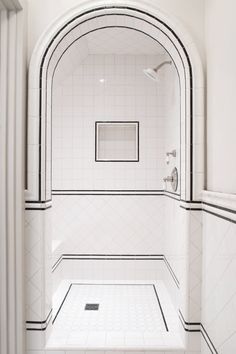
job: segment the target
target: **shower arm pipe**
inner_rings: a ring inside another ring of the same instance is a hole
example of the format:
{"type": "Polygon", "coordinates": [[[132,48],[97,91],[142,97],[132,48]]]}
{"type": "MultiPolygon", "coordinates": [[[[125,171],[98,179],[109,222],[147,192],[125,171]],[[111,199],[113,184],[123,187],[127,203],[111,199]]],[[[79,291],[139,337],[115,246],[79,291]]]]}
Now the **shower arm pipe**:
{"type": "Polygon", "coordinates": [[[176,157],[176,150],[172,150],[171,152],[166,152],[166,156],[169,156],[167,157],[171,156],[176,157]]]}
{"type": "Polygon", "coordinates": [[[165,65],[169,64],[170,65],[173,63],[170,61],[165,61],[163,62],[153,69],[156,73],[157,73],[159,69],[165,65]]]}

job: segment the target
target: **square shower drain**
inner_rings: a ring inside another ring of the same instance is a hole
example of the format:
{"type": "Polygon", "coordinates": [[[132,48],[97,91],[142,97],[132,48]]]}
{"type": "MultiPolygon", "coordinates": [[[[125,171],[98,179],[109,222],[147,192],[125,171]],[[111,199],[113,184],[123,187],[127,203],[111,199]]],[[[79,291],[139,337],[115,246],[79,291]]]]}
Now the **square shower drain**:
{"type": "Polygon", "coordinates": [[[96,311],[99,309],[99,304],[87,303],[85,306],[85,310],[96,311]]]}

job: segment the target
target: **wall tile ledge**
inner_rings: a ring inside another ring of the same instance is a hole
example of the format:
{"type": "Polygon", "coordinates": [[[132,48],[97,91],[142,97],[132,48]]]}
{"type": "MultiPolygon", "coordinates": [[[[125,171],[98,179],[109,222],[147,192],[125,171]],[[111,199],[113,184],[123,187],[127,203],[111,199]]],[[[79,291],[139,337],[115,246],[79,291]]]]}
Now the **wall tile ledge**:
{"type": "Polygon", "coordinates": [[[25,204],[25,210],[46,210],[52,207],[52,201],[50,200],[48,201],[34,202],[26,201],[25,204]]]}
{"type": "Polygon", "coordinates": [[[206,205],[218,207],[226,210],[232,212],[236,213],[236,194],[228,194],[204,190],[203,192],[202,190],[202,201],[203,205],[206,205]]]}

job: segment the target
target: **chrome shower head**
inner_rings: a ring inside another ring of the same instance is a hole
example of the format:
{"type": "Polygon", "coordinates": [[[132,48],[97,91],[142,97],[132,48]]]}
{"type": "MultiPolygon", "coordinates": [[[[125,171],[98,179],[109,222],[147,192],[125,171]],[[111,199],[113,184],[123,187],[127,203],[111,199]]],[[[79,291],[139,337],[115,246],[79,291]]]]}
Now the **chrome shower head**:
{"type": "Polygon", "coordinates": [[[158,79],[158,75],[156,70],[151,68],[146,68],[148,69],[144,69],[143,71],[146,76],[155,81],[159,80],[158,79]]]}
{"type": "Polygon", "coordinates": [[[167,64],[171,65],[172,63],[172,61],[164,61],[164,62],[160,64],[155,68],[148,68],[143,70],[144,74],[148,77],[155,81],[158,81],[158,72],[161,67],[167,64]]]}

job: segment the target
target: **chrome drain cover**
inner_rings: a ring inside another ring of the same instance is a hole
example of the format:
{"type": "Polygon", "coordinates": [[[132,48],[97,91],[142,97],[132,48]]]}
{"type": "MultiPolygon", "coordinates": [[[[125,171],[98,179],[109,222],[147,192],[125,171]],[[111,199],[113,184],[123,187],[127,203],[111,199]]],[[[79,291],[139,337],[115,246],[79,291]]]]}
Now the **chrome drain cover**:
{"type": "Polygon", "coordinates": [[[88,302],[85,306],[85,310],[95,311],[99,310],[99,304],[89,303],[88,302]]]}

